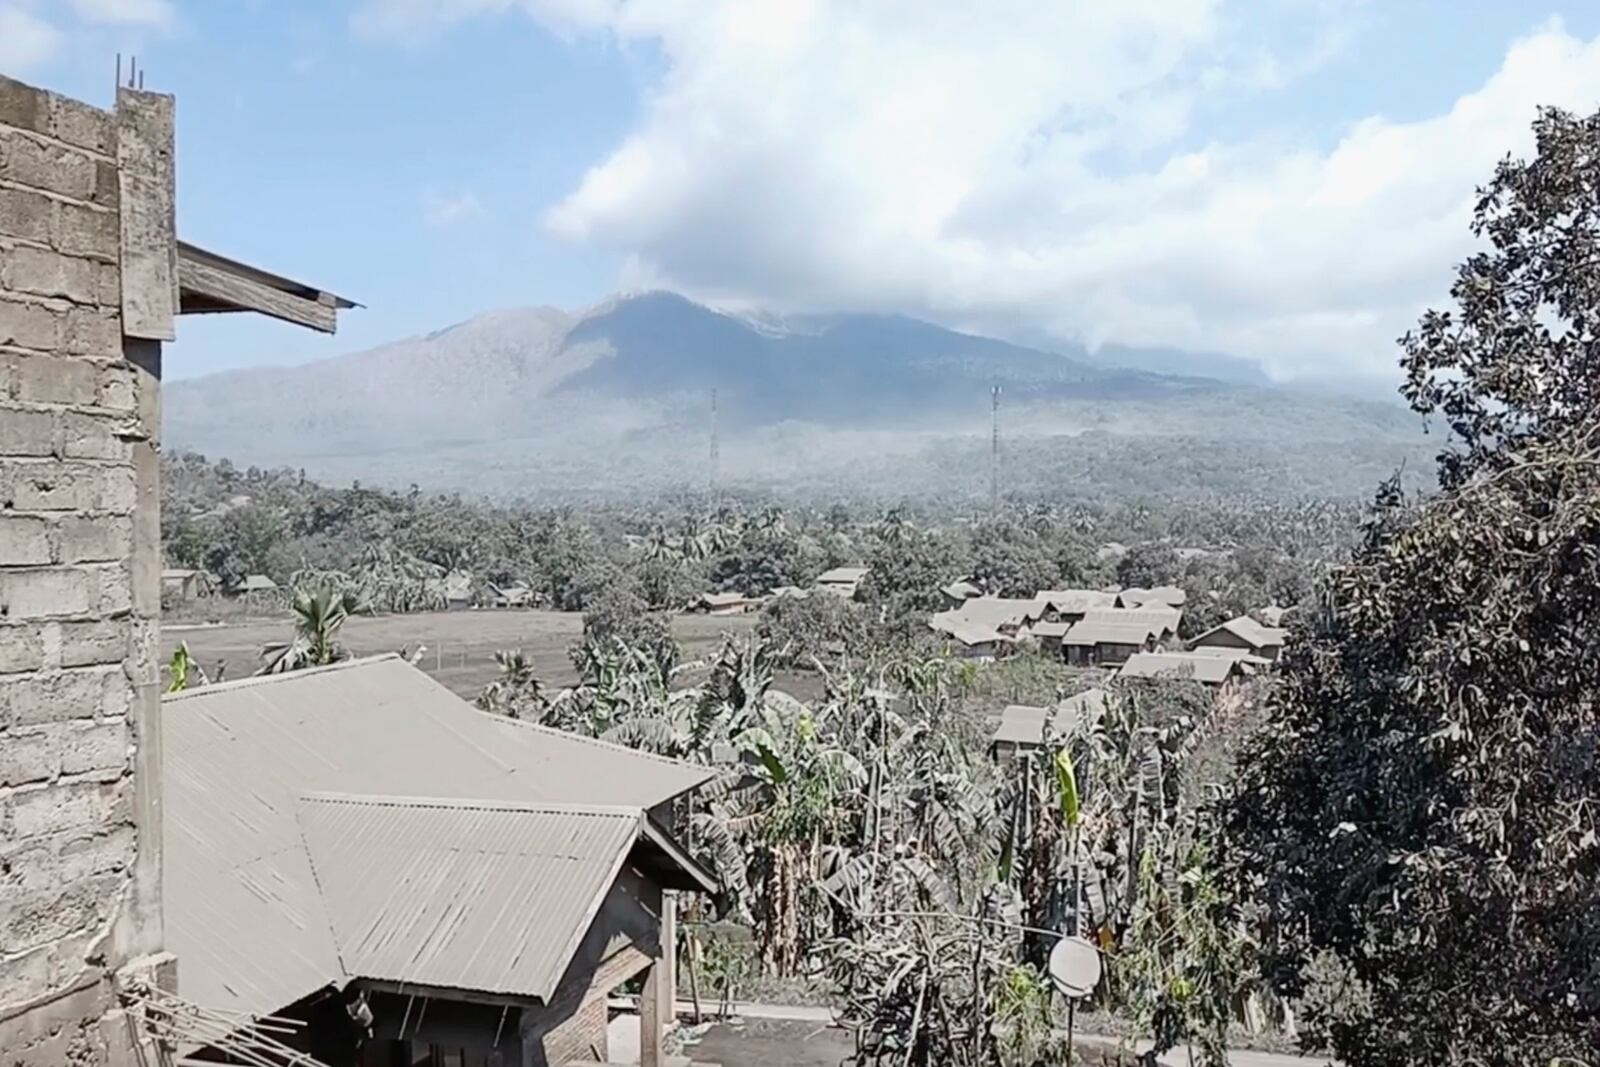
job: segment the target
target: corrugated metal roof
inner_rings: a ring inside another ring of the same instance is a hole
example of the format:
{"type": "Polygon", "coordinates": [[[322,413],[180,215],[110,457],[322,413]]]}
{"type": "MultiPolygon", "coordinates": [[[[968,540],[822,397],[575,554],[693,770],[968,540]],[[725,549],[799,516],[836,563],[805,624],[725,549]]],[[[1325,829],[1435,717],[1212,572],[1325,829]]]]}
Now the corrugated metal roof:
{"type": "Polygon", "coordinates": [[[1149,588],[1132,587],[1122,590],[1118,597],[1118,602],[1124,607],[1132,608],[1156,604],[1164,604],[1174,607],[1181,607],[1186,604],[1187,592],[1180,587],[1168,585],[1149,588]]]}
{"type": "Polygon", "coordinates": [[[952,638],[969,647],[996,642],[1003,638],[993,627],[983,623],[965,618],[957,610],[937,613],[930,617],[929,624],[931,628],[952,638]]]}
{"type": "Polygon", "coordinates": [[[1206,684],[1221,684],[1241,668],[1237,658],[1183,653],[1136,653],[1128,659],[1119,672],[1118,677],[1133,677],[1154,678],[1158,677],[1187,678],[1206,684]]]}
{"type": "Polygon", "coordinates": [[[1091,610],[1113,607],[1117,603],[1118,593],[1086,589],[1064,589],[1062,590],[1039,590],[1035,599],[1060,613],[1081,615],[1091,610]]]}
{"type": "Polygon", "coordinates": [[[951,613],[968,623],[996,629],[1006,626],[1017,626],[1042,617],[1046,610],[1044,603],[1036,599],[1010,598],[980,596],[967,599],[951,613]]]}
{"type": "Polygon", "coordinates": [[[1195,644],[1201,644],[1213,636],[1225,631],[1247,642],[1255,649],[1282,647],[1287,633],[1286,629],[1265,626],[1250,616],[1240,616],[1218,625],[1195,639],[1195,644]]]}
{"type": "Polygon", "coordinates": [[[869,568],[864,566],[846,566],[831,569],[818,576],[816,582],[820,584],[846,584],[859,583],[868,574],[869,568]]]}
{"type": "Polygon", "coordinates": [[[323,791],[396,796],[426,795],[460,800],[626,806],[640,812],[710,780],[712,771],[479,711],[398,657],[386,656],[275,676],[244,679],[167,695],[163,699],[163,737],[166,931],[169,947],[183,956],[184,995],[212,1007],[272,1012],[341,976],[321,898],[315,891],[296,814],[301,793],[323,791]]]}
{"type": "Polygon", "coordinates": [[[1090,647],[1103,644],[1128,645],[1141,645],[1161,633],[1160,624],[1147,620],[1100,620],[1087,618],[1072,625],[1062,639],[1064,645],[1075,647],[1090,647]]]}
{"type": "Polygon", "coordinates": [[[1003,710],[993,738],[993,742],[1036,746],[1042,744],[1045,718],[1052,714],[1057,735],[1069,733],[1084,718],[1095,719],[1104,713],[1107,693],[1101,688],[1092,688],[1062,701],[1052,709],[1034,706],[1010,705],[1003,710]]]}
{"type": "Polygon", "coordinates": [[[532,995],[548,1001],[639,834],[642,816],[636,808],[498,805],[446,800],[307,795],[300,804],[300,822],[345,972],[367,978],[505,994],[532,995]]]}
{"type": "Polygon", "coordinates": [[[1159,637],[1176,632],[1182,616],[1181,609],[1164,606],[1152,606],[1135,609],[1117,608],[1090,610],[1068,633],[1066,639],[1068,644],[1127,643],[1123,638],[1134,629],[1142,627],[1150,637],[1159,637]]]}

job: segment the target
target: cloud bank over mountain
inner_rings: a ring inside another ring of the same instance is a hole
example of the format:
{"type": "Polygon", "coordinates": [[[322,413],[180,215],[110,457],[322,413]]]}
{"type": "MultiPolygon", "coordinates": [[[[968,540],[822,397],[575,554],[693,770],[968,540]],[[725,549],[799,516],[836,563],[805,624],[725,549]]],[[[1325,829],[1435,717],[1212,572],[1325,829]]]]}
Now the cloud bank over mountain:
{"type": "MultiPolygon", "coordinates": [[[[645,81],[636,126],[544,215],[552,233],[627,256],[629,285],[669,286],[720,306],[894,310],[996,334],[1217,351],[1258,360],[1277,378],[1392,377],[1395,339],[1426,304],[1443,298],[1450,266],[1473,246],[1466,227],[1474,191],[1502,155],[1530,145],[1528,125],[1543,104],[1588,111],[1600,104],[1600,37],[1586,39],[1555,20],[1532,24],[1505,48],[1498,70],[1447,105],[1350,119],[1295,92],[1353,47],[1365,25],[1386,9],[1347,0],[1129,0],[1116,4],[966,3],[950,0],[874,3],[677,0],[367,0],[352,23],[363,36],[425,42],[465,18],[530,16],[558,34],[602,37],[638,54],[645,81]]],[[[1398,89],[1427,78],[1414,69],[1386,71],[1398,89]]],[[[1419,65],[1431,42],[1412,41],[1419,65]]]]}

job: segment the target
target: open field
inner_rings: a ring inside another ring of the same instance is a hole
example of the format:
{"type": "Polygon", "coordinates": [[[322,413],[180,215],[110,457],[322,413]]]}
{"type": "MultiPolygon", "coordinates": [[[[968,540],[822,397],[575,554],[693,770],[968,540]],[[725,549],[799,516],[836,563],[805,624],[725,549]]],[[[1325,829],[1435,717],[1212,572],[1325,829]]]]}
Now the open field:
{"type": "MultiPolygon", "coordinates": [[[[499,672],[493,656],[498,650],[521,649],[529,656],[539,677],[547,686],[562,687],[577,680],[567,652],[582,634],[582,614],[532,610],[476,610],[351,618],[341,632],[341,642],[357,656],[399,651],[420,644],[426,648],[419,665],[459,695],[472,700],[499,672]]],[[[211,626],[164,625],[162,634],[163,658],[167,659],[182,641],[214,681],[220,664],[225,664],[225,677],[235,678],[250,674],[259,667],[261,647],[269,642],[286,639],[292,625],[287,616],[211,626]]],[[[673,629],[687,660],[713,653],[724,633],[746,634],[754,628],[754,616],[681,616],[673,618],[673,629]]]]}

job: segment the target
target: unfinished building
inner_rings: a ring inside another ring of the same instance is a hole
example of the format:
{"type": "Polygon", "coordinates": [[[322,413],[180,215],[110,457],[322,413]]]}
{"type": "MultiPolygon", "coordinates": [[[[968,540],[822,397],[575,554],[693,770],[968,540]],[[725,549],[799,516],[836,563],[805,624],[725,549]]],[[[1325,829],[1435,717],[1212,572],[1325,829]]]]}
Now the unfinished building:
{"type": "Polygon", "coordinates": [[[142,990],[171,988],[178,974],[163,933],[158,635],[161,576],[158,469],[161,344],[174,339],[177,314],[252,310],[331,333],[345,300],[180,243],[175,232],[174,101],[166,95],[126,87],[110,112],[0,77],[0,1050],[4,1064],[132,1064],[141,1036],[125,1006],[142,990]]]}

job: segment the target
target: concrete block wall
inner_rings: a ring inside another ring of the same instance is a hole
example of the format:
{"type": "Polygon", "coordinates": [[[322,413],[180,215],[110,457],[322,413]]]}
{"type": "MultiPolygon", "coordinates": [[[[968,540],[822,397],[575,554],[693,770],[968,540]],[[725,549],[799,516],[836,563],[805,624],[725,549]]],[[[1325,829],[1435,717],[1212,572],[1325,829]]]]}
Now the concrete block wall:
{"type": "Polygon", "coordinates": [[[152,781],[141,791],[136,768],[151,757],[139,748],[158,681],[154,366],[158,345],[133,341],[143,360],[129,360],[122,335],[116,115],[0,77],[0,1066],[127,1062],[127,1029],[116,1008],[111,976],[130,959],[160,949],[158,853],[140,856],[140,804],[150,805],[152,781]]]}

